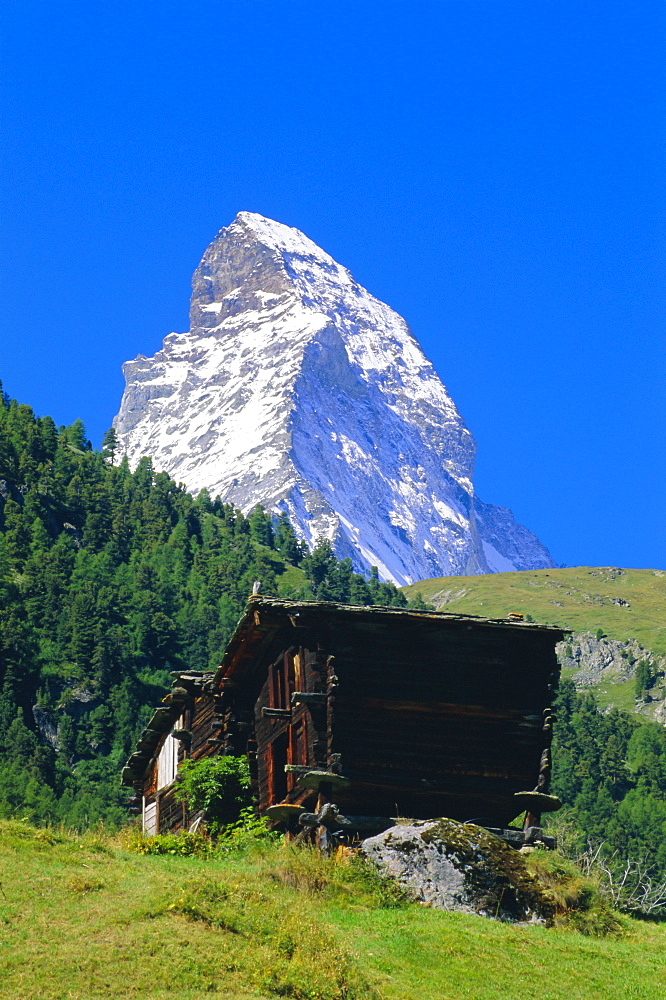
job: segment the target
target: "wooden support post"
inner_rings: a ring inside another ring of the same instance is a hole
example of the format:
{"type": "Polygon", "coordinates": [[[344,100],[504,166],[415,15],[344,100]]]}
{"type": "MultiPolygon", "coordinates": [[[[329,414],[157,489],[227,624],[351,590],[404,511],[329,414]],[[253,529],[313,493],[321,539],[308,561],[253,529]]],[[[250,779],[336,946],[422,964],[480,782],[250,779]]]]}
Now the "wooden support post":
{"type": "Polygon", "coordinates": [[[315,834],[315,846],[321,853],[327,856],[330,852],[330,848],[331,844],[329,830],[324,826],[316,827],[315,834]]]}
{"type": "Polygon", "coordinates": [[[541,827],[541,814],[528,811],[526,811],[523,827],[524,832],[525,831],[532,827],[541,827]]]}
{"type": "MultiPolygon", "coordinates": [[[[544,799],[547,797],[550,782],[551,760],[551,752],[549,747],[546,747],[541,754],[539,774],[536,786],[534,790],[535,793],[541,793],[544,799]]],[[[525,831],[532,827],[541,827],[541,812],[532,805],[527,807],[523,827],[525,831]]],[[[544,711],[544,719],[549,718],[550,708],[544,711]]],[[[555,803],[555,797],[552,797],[555,803]]]]}
{"type": "MultiPolygon", "coordinates": [[[[328,855],[331,847],[331,839],[330,834],[326,826],[321,825],[316,828],[315,835],[315,845],[323,854],[328,855]]],[[[317,816],[325,804],[329,803],[332,790],[330,783],[321,783],[319,786],[316,808],[317,816]]]]}
{"type": "Polygon", "coordinates": [[[266,816],[270,821],[280,823],[286,826],[284,837],[286,842],[292,841],[295,836],[300,836],[301,831],[295,832],[295,825],[303,811],[303,807],[296,804],[282,802],[274,804],[267,809],[266,816]]]}

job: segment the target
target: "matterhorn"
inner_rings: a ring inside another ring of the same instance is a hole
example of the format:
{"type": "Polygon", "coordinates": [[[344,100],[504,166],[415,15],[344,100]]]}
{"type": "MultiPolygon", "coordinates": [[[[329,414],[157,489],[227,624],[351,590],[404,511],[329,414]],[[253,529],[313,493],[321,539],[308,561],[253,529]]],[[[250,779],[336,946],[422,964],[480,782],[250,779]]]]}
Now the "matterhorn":
{"type": "Polygon", "coordinates": [[[274,512],[287,511],[296,531],[311,545],[320,537],[329,538],[339,558],[350,557],[357,572],[376,566],[381,577],[400,585],[429,577],[549,567],[555,565],[535,535],[516,522],[508,509],[483,503],[473,492],[475,443],[447,391],[403,319],[356,282],[350,272],[299,231],[250,212],[242,212],[211,242],[194,274],[189,333],[168,335],[153,358],[141,355],[122,366],[127,384],[115,424],[120,446],[134,466],[143,455],[195,494],[204,489],[247,512],[259,504],[274,512]]]}

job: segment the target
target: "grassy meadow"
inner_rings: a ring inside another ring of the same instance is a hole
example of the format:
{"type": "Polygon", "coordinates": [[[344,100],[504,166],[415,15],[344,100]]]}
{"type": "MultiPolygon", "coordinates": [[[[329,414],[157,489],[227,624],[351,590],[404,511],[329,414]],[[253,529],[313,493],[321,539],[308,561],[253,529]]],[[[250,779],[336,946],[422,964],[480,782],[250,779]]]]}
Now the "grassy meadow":
{"type": "Polygon", "coordinates": [[[80,836],[33,828],[21,821],[0,822],[0,995],[15,1000],[92,1000],[98,998],[161,1000],[197,1000],[205,996],[237,1000],[284,997],[306,1000],[489,1000],[501,997],[511,1000],[656,1000],[666,995],[666,926],[622,918],[620,933],[598,939],[567,928],[503,924],[480,917],[444,913],[404,901],[394,887],[348,859],[326,860],[312,852],[266,841],[211,857],[142,854],[130,849],[130,835],[114,839],[91,833],[80,836]]]}
{"type": "Polygon", "coordinates": [[[573,567],[567,568],[429,579],[403,588],[405,595],[412,599],[418,592],[438,610],[491,617],[505,617],[512,612],[530,615],[534,621],[564,627],[577,632],[602,630],[609,638],[618,640],[635,639],[644,647],[666,656],[666,571],[647,569],[622,569],[610,567],[573,567]]]}

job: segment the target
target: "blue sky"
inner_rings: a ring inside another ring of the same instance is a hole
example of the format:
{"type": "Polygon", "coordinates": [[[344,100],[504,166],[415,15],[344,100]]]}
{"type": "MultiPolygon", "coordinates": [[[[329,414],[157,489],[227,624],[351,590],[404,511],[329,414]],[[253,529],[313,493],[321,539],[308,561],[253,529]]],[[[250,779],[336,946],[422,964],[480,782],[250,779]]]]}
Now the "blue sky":
{"type": "Polygon", "coordinates": [[[559,564],[666,567],[664,427],[664,145],[666,6],[662,3],[477,0],[338,0],[334,3],[252,0],[109,3],[3,0],[0,10],[2,114],[0,372],[6,391],[62,424],[81,417],[95,446],[112,420],[122,393],[121,363],[139,353],[153,354],[167,333],[186,330],[190,276],[210,239],[241,210],[256,211],[303,230],[406,318],[455,400],[478,443],[476,489],[484,500],[506,505],[548,545],[559,564]]]}

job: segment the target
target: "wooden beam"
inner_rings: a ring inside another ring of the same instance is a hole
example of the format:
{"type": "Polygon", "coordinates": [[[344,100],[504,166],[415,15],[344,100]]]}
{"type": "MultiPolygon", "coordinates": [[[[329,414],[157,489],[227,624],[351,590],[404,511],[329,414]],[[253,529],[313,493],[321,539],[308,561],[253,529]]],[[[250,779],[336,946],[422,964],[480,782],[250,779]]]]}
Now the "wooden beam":
{"type": "Polygon", "coordinates": [[[290,708],[272,708],[264,705],[261,710],[262,716],[267,718],[290,719],[292,714],[290,708]]]}
{"type": "Polygon", "coordinates": [[[295,691],[291,697],[291,702],[292,706],[298,704],[304,704],[307,706],[326,707],[328,698],[327,693],[322,693],[295,691]]]}

